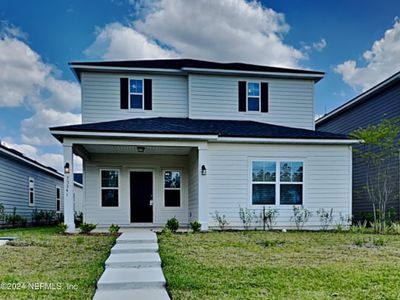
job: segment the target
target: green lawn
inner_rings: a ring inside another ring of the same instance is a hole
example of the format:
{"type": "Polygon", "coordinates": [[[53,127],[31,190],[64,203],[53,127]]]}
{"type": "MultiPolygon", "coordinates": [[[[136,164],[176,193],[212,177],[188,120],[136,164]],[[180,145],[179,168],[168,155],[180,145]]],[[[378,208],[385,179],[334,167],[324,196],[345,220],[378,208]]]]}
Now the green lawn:
{"type": "Polygon", "coordinates": [[[17,236],[18,240],[8,245],[0,247],[0,299],[91,299],[94,293],[97,280],[103,272],[104,263],[114,242],[117,237],[108,235],[60,235],[55,233],[55,227],[0,230],[0,236],[17,236]]]}
{"type": "Polygon", "coordinates": [[[160,235],[160,252],[163,263],[163,268],[167,281],[168,289],[174,300],[179,299],[382,299],[400,299],[400,236],[391,235],[381,236],[370,234],[315,232],[253,232],[216,232],[193,234],[160,235]],[[383,241],[383,246],[374,246],[373,240],[377,244],[383,241]]]}

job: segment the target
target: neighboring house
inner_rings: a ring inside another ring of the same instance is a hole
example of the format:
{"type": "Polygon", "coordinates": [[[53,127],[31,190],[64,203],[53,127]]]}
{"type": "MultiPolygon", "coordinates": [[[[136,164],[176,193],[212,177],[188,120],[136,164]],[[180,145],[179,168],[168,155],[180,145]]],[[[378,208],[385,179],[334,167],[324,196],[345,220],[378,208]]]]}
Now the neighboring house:
{"type": "MultiPolygon", "coordinates": [[[[356,142],[342,135],[314,131],[314,84],[324,76],[321,72],[270,67],[237,63],[221,63],[182,59],[171,60],[124,61],[116,62],[82,62],[70,64],[82,87],[82,124],[50,128],[51,132],[63,145],[67,181],[72,183],[72,158],[74,153],[82,157],[85,192],[83,205],[84,221],[104,225],[114,224],[134,226],[164,225],[167,220],[175,216],[182,225],[199,220],[203,230],[218,225],[212,216],[216,211],[224,215],[232,228],[241,226],[239,207],[260,211],[264,207],[278,209],[277,227],[293,228],[294,224],[290,219],[293,214],[293,205],[302,205],[315,213],[306,227],[319,229],[319,218],[316,213],[319,208],[334,209],[335,217],[351,215],[351,145],[356,142]]],[[[65,214],[69,229],[73,228],[71,193],[67,190],[65,214]]]]}
{"type": "MultiPolygon", "coordinates": [[[[348,134],[359,128],[364,128],[370,125],[376,124],[387,118],[396,118],[400,117],[400,71],[375,86],[327,114],[316,121],[316,126],[317,130],[326,131],[335,133],[348,134]]],[[[372,203],[368,198],[365,188],[366,182],[367,166],[360,158],[354,157],[353,162],[353,213],[356,220],[362,219],[373,210],[372,203]]],[[[387,206],[389,208],[395,209],[397,216],[400,216],[400,192],[399,188],[400,178],[400,156],[393,160],[390,171],[393,182],[395,196],[389,202],[387,206]]],[[[357,145],[357,149],[362,150],[362,145],[357,145]]]]}
{"type": "MultiPolygon", "coordinates": [[[[5,213],[10,215],[16,207],[16,214],[23,216],[29,222],[31,222],[32,213],[35,209],[39,210],[54,211],[62,213],[64,208],[64,176],[52,168],[45,166],[15,150],[0,144],[0,203],[4,205],[5,213]]],[[[83,193],[83,185],[75,182],[75,200],[77,204],[82,203],[83,193]]]]}

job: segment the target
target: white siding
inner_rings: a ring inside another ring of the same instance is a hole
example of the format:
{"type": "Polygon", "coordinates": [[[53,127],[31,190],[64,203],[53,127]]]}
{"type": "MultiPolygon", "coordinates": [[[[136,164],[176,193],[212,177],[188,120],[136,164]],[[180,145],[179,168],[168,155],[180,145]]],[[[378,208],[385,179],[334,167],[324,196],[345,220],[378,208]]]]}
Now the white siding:
{"type": "MultiPolygon", "coordinates": [[[[316,212],[319,208],[334,209],[334,213],[337,219],[340,211],[345,216],[351,215],[351,150],[350,146],[306,145],[262,145],[209,143],[208,158],[208,180],[209,212],[211,216],[216,210],[225,215],[231,226],[240,226],[239,211],[239,206],[261,211],[262,207],[251,206],[250,163],[253,158],[270,160],[277,159],[302,159],[304,163],[304,196],[303,203],[305,207],[313,212],[313,216],[307,224],[309,228],[318,229],[320,223],[316,212]]],[[[280,211],[276,227],[290,228],[295,225],[289,220],[293,213],[293,207],[289,205],[275,206],[280,211]]],[[[217,225],[210,215],[210,226],[217,225]]]]}
{"type": "Polygon", "coordinates": [[[85,73],[82,73],[81,83],[82,91],[82,122],[85,123],[125,119],[139,117],[188,117],[187,77],[183,76],[168,75],[130,74],[85,73]],[[152,79],[152,92],[153,98],[152,111],[120,109],[120,77],[145,78],[152,79]]]}
{"type": "Polygon", "coordinates": [[[310,80],[280,79],[266,78],[251,78],[228,76],[204,75],[191,74],[189,77],[189,118],[244,120],[250,120],[286,126],[310,129],[314,129],[314,82],[310,80]],[[238,112],[238,81],[246,81],[264,81],[269,83],[269,113],[253,112],[238,112]]]}
{"type": "Polygon", "coordinates": [[[188,161],[187,156],[154,155],[100,154],[92,154],[91,161],[86,161],[84,165],[85,175],[85,192],[84,215],[86,222],[96,223],[100,225],[108,225],[112,223],[120,225],[126,225],[130,224],[130,171],[139,170],[148,170],[154,172],[153,193],[153,219],[155,224],[164,225],[168,219],[176,216],[181,224],[188,224],[188,172],[187,167],[188,161]],[[100,168],[115,168],[120,170],[120,182],[119,207],[101,207],[100,186],[100,168]],[[163,195],[163,170],[176,170],[178,169],[182,171],[182,189],[181,208],[164,208],[163,195]]]}
{"type": "Polygon", "coordinates": [[[198,172],[198,157],[197,150],[193,149],[190,154],[189,157],[189,192],[188,196],[189,196],[188,202],[189,206],[189,222],[193,221],[198,220],[198,209],[199,205],[198,200],[198,180],[199,176],[198,172]]]}

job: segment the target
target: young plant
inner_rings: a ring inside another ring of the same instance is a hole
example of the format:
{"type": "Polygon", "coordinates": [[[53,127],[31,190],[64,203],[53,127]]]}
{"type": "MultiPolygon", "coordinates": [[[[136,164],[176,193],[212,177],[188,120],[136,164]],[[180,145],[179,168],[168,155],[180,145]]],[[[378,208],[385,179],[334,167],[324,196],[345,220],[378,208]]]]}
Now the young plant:
{"type": "Polygon", "coordinates": [[[97,225],[96,224],[86,223],[82,223],[79,228],[80,228],[81,232],[81,233],[86,234],[90,233],[91,231],[95,229],[97,225]]]}
{"type": "Polygon", "coordinates": [[[201,224],[199,222],[195,221],[194,221],[190,223],[190,226],[192,230],[194,233],[199,232],[200,232],[201,228],[201,224]]]}
{"type": "Polygon", "coordinates": [[[6,214],[5,217],[5,222],[10,225],[14,226],[18,226],[25,227],[27,223],[27,219],[16,213],[16,207],[13,208],[13,213],[11,214],[6,214]]]}
{"type": "Polygon", "coordinates": [[[358,233],[362,234],[367,232],[367,226],[368,224],[366,220],[364,222],[360,222],[360,221],[356,224],[351,226],[350,228],[350,232],[354,233],[358,233]]]}
{"type": "Polygon", "coordinates": [[[327,230],[332,223],[334,215],[333,214],[333,208],[326,212],[324,208],[320,208],[317,212],[317,213],[320,218],[321,229],[325,231],[326,230],[327,230]]]}
{"type": "Polygon", "coordinates": [[[348,227],[348,224],[351,224],[351,217],[347,216],[344,216],[340,211],[339,214],[338,221],[336,222],[336,226],[335,230],[338,231],[342,231],[348,227]]]}
{"type": "Polygon", "coordinates": [[[68,229],[68,225],[63,223],[61,223],[57,225],[56,229],[56,233],[61,234],[65,234],[67,229],[68,229]]]}
{"type": "Polygon", "coordinates": [[[264,206],[262,211],[260,215],[261,219],[263,223],[263,230],[267,230],[265,229],[272,230],[274,225],[276,224],[276,219],[279,214],[277,209],[266,209],[265,206],[264,206]]]}
{"type": "Polygon", "coordinates": [[[389,231],[390,233],[399,235],[400,233],[400,224],[398,223],[394,223],[389,227],[389,231]]]}
{"type": "Polygon", "coordinates": [[[293,216],[291,217],[291,221],[293,221],[295,223],[297,230],[301,230],[308,221],[312,214],[309,210],[304,208],[302,204],[300,207],[294,206],[293,207],[293,216]]]}
{"type": "Polygon", "coordinates": [[[110,234],[117,234],[120,228],[119,226],[115,224],[111,224],[108,230],[110,234]]]}
{"type": "Polygon", "coordinates": [[[178,230],[179,226],[179,222],[176,217],[174,217],[172,218],[167,220],[167,222],[165,226],[167,228],[172,232],[174,233],[178,230]]]}
{"type": "Polygon", "coordinates": [[[239,206],[239,216],[245,230],[248,230],[251,226],[253,219],[255,219],[256,215],[254,211],[247,209],[249,208],[244,208],[244,209],[239,206]]]}
{"type": "Polygon", "coordinates": [[[212,217],[218,224],[219,227],[222,232],[228,224],[229,226],[229,222],[226,220],[226,216],[224,215],[220,215],[218,211],[215,211],[215,213],[212,217]]]}

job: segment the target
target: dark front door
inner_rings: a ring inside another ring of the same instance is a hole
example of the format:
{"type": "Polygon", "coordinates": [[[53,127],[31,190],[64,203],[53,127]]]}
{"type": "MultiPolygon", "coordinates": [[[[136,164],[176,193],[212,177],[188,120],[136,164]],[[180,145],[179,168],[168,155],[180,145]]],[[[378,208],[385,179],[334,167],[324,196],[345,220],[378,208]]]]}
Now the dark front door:
{"type": "Polygon", "coordinates": [[[131,222],[136,222],[140,223],[147,222],[153,222],[153,203],[152,199],[153,187],[153,177],[152,172],[130,172],[130,184],[131,206],[131,222]]]}

